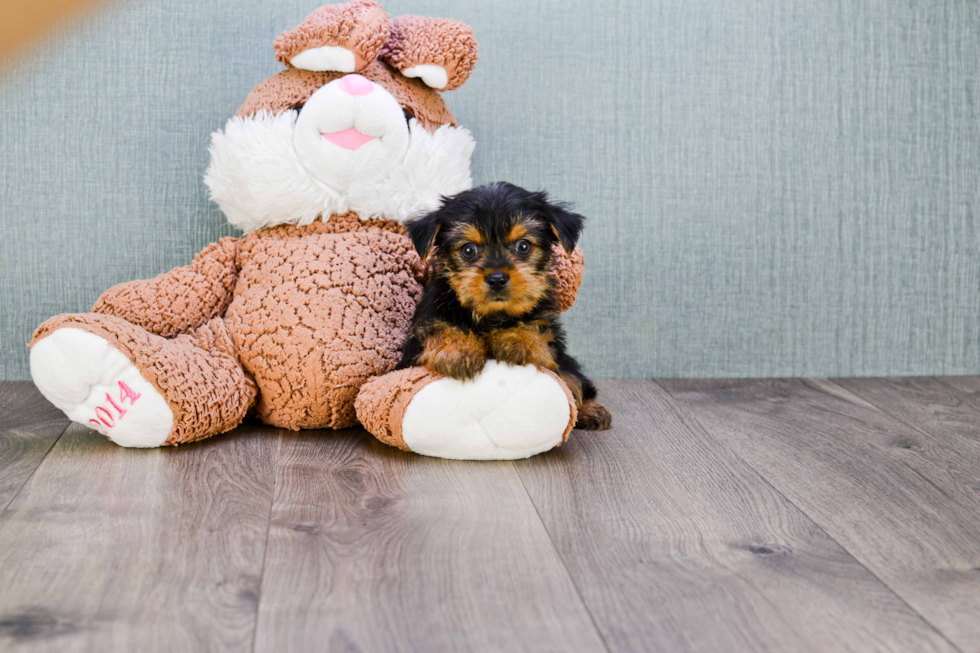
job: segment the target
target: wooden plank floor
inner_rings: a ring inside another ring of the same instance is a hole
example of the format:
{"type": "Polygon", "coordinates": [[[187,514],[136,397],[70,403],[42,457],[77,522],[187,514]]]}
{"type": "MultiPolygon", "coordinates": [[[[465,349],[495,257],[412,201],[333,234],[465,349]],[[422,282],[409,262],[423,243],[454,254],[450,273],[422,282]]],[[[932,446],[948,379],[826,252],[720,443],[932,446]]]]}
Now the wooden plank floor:
{"type": "Polygon", "coordinates": [[[178,449],[124,450],[60,415],[27,383],[0,383],[0,651],[722,651],[951,651],[980,653],[980,377],[904,379],[600,381],[601,395],[615,415],[614,430],[598,434],[577,432],[559,450],[518,462],[466,463],[424,458],[385,447],[360,430],[290,433],[249,422],[230,434],[178,449]]]}

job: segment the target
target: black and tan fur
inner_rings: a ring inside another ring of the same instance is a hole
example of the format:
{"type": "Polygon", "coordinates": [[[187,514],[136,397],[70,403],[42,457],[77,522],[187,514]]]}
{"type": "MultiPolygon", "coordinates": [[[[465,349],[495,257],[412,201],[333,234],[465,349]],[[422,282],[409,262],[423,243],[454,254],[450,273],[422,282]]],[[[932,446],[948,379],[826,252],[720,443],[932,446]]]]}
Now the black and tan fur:
{"type": "Polygon", "coordinates": [[[565,381],[576,401],[578,412],[576,427],[593,430],[608,429],[612,421],[609,411],[596,401],[597,389],[566,350],[564,331],[560,324],[549,271],[552,248],[557,241],[571,253],[582,229],[584,218],[559,204],[550,203],[545,192],[531,192],[504,182],[468,190],[444,201],[439,209],[408,224],[408,232],[420,256],[429,263],[432,274],[419,303],[398,369],[420,364],[451,378],[466,380],[478,375],[488,358],[516,365],[531,364],[554,371],[565,381]]]}

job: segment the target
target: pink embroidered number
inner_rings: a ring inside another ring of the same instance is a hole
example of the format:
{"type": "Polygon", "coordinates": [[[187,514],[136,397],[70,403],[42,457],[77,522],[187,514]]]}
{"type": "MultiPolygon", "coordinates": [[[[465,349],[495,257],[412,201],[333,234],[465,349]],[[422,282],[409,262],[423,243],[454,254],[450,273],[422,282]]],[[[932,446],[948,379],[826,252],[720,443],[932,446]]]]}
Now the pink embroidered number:
{"type": "Polygon", "coordinates": [[[107,428],[111,428],[115,425],[116,421],[120,419],[126,414],[127,410],[121,407],[127,400],[132,407],[141,396],[141,394],[134,391],[123,381],[118,381],[118,385],[120,392],[118,399],[118,403],[106,392],[106,401],[95,409],[96,419],[90,419],[89,422],[98,426],[104,426],[107,428]],[[115,416],[110,408],[115,409],[115,416]]]}

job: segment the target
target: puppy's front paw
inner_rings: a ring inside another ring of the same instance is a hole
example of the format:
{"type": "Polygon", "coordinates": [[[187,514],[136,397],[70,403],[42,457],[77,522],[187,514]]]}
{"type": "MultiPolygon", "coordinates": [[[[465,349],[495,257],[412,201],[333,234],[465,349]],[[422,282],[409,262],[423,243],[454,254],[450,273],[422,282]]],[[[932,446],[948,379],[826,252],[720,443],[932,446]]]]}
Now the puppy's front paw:
{"type": "Polygon", "coordinates": [[[588,430],[606,430],[610,428],[612,419],[611,414],[608,409],[593,399],[584,402],[578,411],[578,415],[575,427],[579,429],[588,430]]]}
{"type": "Polygon", "coordinates": [[[438,374],[462,381],[473,379],[481,372],[487,360],[485,344],[481,338],[470,332],[447,325],[438,325],[433,328],[433,332],[425,341],[423,352],[419,358],[419,362],[438,374]]]}
{"type": "Polygon", "coordinates": [[[458,351],[443,351],[424,364],[432,370],[444,376],[463,381],[470,380],[476,377],[482,370],[486,362],[486,357],[482,355],[478,356],[465,354],[458,351]]]}
{"type": "Polygon", "coordinates": [[[542,368],[555,369],[556,366],[550,344],[552,339],[550,331],[542,331],[537,325],[529,324],[522,324],[512,328],[491,331],[486,337],[491,357],[501,362],[521,366],[531,364],[542,368]]]}

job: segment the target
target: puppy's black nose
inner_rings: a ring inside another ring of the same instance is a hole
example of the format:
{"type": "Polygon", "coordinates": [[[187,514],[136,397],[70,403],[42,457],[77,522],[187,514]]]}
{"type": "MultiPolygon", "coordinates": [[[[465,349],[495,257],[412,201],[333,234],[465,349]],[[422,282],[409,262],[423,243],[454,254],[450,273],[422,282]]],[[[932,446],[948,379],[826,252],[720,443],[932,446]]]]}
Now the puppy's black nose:
{"type": "Polygon", "coordinates": [[[488,275],[487,275],[485,279],[488,286],[495,291],[500,291],[506,286],[509,280],[509,275],[503,272],[494,272],[488,275]]]}

